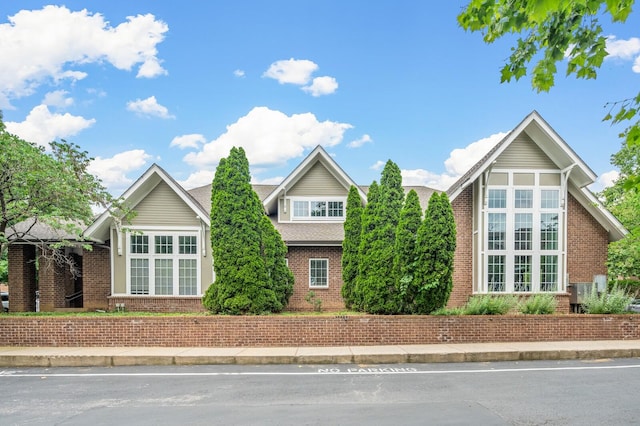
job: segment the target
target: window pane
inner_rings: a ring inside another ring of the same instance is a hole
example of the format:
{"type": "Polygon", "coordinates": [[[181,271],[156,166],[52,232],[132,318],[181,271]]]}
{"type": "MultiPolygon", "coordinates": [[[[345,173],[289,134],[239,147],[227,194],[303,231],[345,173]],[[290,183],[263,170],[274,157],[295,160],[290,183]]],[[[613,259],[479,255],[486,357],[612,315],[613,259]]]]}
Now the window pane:
{"type": "Polygon", "coordinates": [[[558,213],[541,213],[541,227],[540,231],[541,239],[541,250],[558,250],[558,213]]]}
{"type": "Polygon", "coordinates": [[[309,204],[311,204],[311,216],[314,217],[324,217],[327,215],[326,208],[326,202],[322,201],[313,201],[309,204]]]}
{"type": "Polygon", "coordinates": [[[149,294],[149,259],[131,259],[130,267],[131,283],[131,294],[135,295],[144,294],[149,294]]]}
{"type": "Polygon", "coordinates": [[[531,272],[532,256],[514,256],[514,291],[519,292],[527,292],[531,291],[531,272]]]}
{"type": "Polygon", "coordinates": [[[294,201],[294,216],[299,217],[308,217],[309,215],[309,203],[306,201],[294,201]]]}
{"type": "Polygon", "coordinates": [[[558,273],[558,255],[544,255],[539,259],[541,259],[540,268],[540,291],[557,291],[558,273]]]}
{"type": "Polygon", "coordinates": [[[488,258],[488,292],[505,292],[505,256],[501,256],[490,255],[488,258]]]}
{"type": "Polygon", "coordinates": [[[179,259],[179,295],[197,295],[197,261],[194,259],[179,259]]]}
{"type": "Polygon", "coordinates": [[[541,208],[559,208],[559,190],[541,190],[541,208]]]}
{"type": "Polygon", "coordinates": [[[488,206],[490,208],[506,208],[506,193],[507,193],[506,189],[489,189],[488,206]]]}
{"type": "Polygon", "coordinates": [[[149,242],[148,240],[148,236],[142,235],[130,235],[131,249],[131,253],[140,254],[148,253],[148,246],[149,242]]]}
{"type": "Polygon", "coordinates": [[[197,254],[197,236],[179,236],[179,254],[197,254]]]}
{"type": "Polygon", "coordinates": [[[516,250],[532,250],[532,237],[533,217],[531,213],[527,213],[521,214],[515,214],[514,248],[516,250]]]}
{"type": "Polygon", "coordinates": [[[515,190],[514,207],[517,208],[533,208],[533,190],[515,190]]]}
{"type": "Polygon", "coordinates": [[[329,216],[332,217],[342,217],[343,215],[343,203],[342,201],[339,201],[335,202],[329,202],[329,216]]]}
{"type": "Polygon", "coordinates": [[[173,293],[173,259],[155,259],[155,295],[169,295],[173,293]]]}
{"type": "Polygon", "coordinates": [[[488,250],[504,250],[506,241],[506,213],[489,213],[488,218],[488,250]]]}
{"type": "Polygon", "coordinates": [[[310,259],[310,287],[328,287],[328,259],[310,259]]]}
{"type": "Polygon", "coordinates": [[[155,236],[155,254],[173,254],[173,236],[155,236]]]}

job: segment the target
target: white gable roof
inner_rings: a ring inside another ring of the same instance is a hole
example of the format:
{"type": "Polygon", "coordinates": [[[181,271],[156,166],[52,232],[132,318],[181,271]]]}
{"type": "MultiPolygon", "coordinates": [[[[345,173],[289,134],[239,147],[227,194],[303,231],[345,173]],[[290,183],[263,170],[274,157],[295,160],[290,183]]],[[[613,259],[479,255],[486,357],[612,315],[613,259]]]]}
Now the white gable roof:
{"type": "Polygon", "coordinates": [[[510,145],[519,136],[524,132],[528,135],[559,169],[564,169],[568,167],[573,167],[570,177],[571,182],[580,188],[584,187],[594,182],[597,176],[555,131],[548,124],[537,112],[533,111],[463,176],[450,187],[447,192],[451,200],[455,199],[465,188],[483,174],[510,145]]]}
{"type": "Polygon", "coordinates": [[[450,199],[454,200],[466,187],[476,181],[522,133],[526,133],[560,170],[571,168],[568,181],[578,190],[571,192],[590,213],[609,233],[610,241],[622,239],[628,232],[617,219],[608,211],[604,207],[590,191],[587,186],[595,182],[597,176],[541,116],[534,110],[463,176],[447,190],[450,199]]]}
{"type": "MultiPolygon", "coordinates": [[[[134,209],[158,184],[162,182],[166,183],[187,206],[193,210],[197,217],[208,226],[210,226],[210,216],[195,199],[186,191],[165,171],[161,167],[154,163],[121,197],[128,206],[134,209]]],[[[109,231],[113,218],[109,212],[106,211],[101,214],[85,232],[85,236],[90,239],[103,242],[109,238],[109,231]]]]}
{"type": "Polygon", "coordinates": [[[366,202],[366,195],[362,190],[342,169],[319,144],[289,175],[283,182],[274,189],[263,201],[264,207],[268,214],[274,213],[277,208],[277,201],[279,196],[284,193],[301,179],[317,161],[321,161],[334,178],[348,191],[352,185],[356,187],[363,202],[366,202]]]}

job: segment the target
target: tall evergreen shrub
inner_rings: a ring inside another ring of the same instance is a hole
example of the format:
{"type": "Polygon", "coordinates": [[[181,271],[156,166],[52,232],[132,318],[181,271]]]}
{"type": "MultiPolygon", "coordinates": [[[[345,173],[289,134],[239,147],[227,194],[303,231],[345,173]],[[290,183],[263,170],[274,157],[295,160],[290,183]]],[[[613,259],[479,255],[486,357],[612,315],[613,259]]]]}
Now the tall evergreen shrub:
{"type": "Polygon", "coordinates": [[[351,186],[347,199],[346,212],[346,216],[344,224],[344,237],[341,264],[342,262],[342,269],[343,285],[341,291],[342,296],[346,307],[350,309],[354,306],[354,294],[358,272],[358,253],[361,239],[363,207],[358,190],[355,186],[351,186]]]}
{"type": "MultiPolygon", "coordinates": [[[[362,301],[362,309],[369,313],[382,314],[393,314],[398,312],[398,308],[396,288],[396,276],[394,268],[394,252],[396,229],[398,224],[404,196],[400,169],[396,164],[389,160],[384,167],[379,188],[378,201],[377,205],[370,209],[370,215],[367,234],[362,237],[367,239],[365,250],[361,252],[360,262],[367,265],[364,269],[360,269],[361,273],[358,278],[362,301]]],[[[363,234],[365,224],[363,222],[363,234]]]]}
{"type": "Polygon", "coordinates": [[[417,292],[414,302],[415,313],[426,314],[446,306],[452,289],[453,263],[456,244],[456,231],[453,213],[448,197],[445,193],[440,194],[434,193],[431,197],[426,211],[424,220],[418,232],[417,240],[418,264],[416,271],[417,285],[417,292]]]}
{"type": "Polygon", "coordinates": [[[212,184],[211,231],[212,253],[214,261],[215,281],[207,290],[203,298],[203,304],[209,310],[215,313],[240,314],[257,314],[282,311],[293,289],[293,277],[285,262],[286,247],[273,225],[264,214],[261,201],[250,185],[249,165],[243,149],[233,147],[228,158],[220,160],[212,184]]]}
{"type": "Polygon", "coordinates": [[[396,233],[394,266],[397,279],[398,309],[399,313],[413,313],[413,302],[417,292],[415,274],[417,263],[416,243],[418,230],[422,221],[422,213],[418,195],[415,190],[411,189],[407,195],[402,209],[396,233]]]}

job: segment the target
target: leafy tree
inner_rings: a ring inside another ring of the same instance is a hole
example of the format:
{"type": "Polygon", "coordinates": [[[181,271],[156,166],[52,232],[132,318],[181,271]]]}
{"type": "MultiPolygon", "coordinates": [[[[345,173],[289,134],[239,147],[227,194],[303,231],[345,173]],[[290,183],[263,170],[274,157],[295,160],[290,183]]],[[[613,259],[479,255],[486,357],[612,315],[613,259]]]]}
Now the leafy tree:
{"type": "Polygon", "coordinates": [[[609,244],[608,263],[609,276],[626,278],[640,276],[640,216],[638,212],[640,208],[640,192],[632,191],[625,191],[623,186],[627,176],[640,173],[640,145],[629,146],[624,143],[621,150],[612,156],[611,162],[620,169],[620,176],[612,186],[605,189],[599,195],[605,205],[621,222],[629,231],[628,235],[620,241],[609,244]]]}
{"type": "Polygon", "coordinates": [[[249,164],[243,149],[234,147],[227,158],[221,160],[216,170],[212,185],[211,230],[212,252],[214,261],[215,281],[207,290],[203,298],[203,303],[207,309],[215,313],[240,314],[257,314],[282,311],[291,294],[293,286],[293,277],[285,262],[286,247],[270,221],[264,214],[262,204],[250,184],[249,164]]]}
{"type": "MultiPolygon", "coordinates": [[[[108,209],[119,219],[125,220],[131,217],[131,212],[117,200],[113,199],[98,179],[86,170],[92,159],[76,145],[65,141],[50,143],[50,153],[45,148],[29,142],[7,132],[0,112],[0,253],[5,253],[7,246],[12,243],[7,239],[7,234],[12,234],[14,239],[28,240],[44,248],[58,248],[72,243],[66,240],[50,246],[47,241],[38,241],[35,231],[37,223],[44,224],[69,236],[69,240],[83,241],[82,232],[93,219],[92,205],[108,209]]],[[[67,263],[75,271],[73,261],[59,250],[46,251],[42,253],[52,253],[54,260],[67,263]]]]}
{"type": "MultiPolygon", "coordinates": [[[[595,79],[604,59],[608,54],[606,50],[606,39],[598,19],[608,15],[613,22],[625,23],[636,0],[560,0],[556,1],[508,0],[471,0],[464,11],[458,15],[458,22],[466,30],[481,31],[485,42],[491,43],[507,35],[514,34],[520,35],[507,62],[501,70],[501,82],[518,80],[527,74],[527,67],[534,61],[531,78],[532,86],[538,91],[548,91],[554,85],[558,62],[567,60],[566,74],[578,78],[595,79]]],[[[640,109],[640,93],[627,99],[610,103],[611,111],[603,118],[614,123],[630,122],[628,126],[621,135],[629,146],[640,144],[640,121],[637,114],[640,109]]],[[[626,176],[625,188],[640,188],[640,175],[636,174],[626,176]]]]}
{"type": "Polygon", "coordinates": [[[417,234],[422,221],[422,213],[418,195],[415,190],[411,189],[407,195],[402,209],[396,233],[394,266],[397,279],[399,311],[403,313],[412,313],[411,308],[417,291],[414,278],[416,265],[417,267],[416,244],[417,234]]]}
{"type": "Polygon", "coordinates": [[[416,243],[418,256],[418,265],[416,269],[417,293],[414,299],[413,312],[423,314],[427,314],[446,306],[453,286],[453,263],[456,244],[456,231],[452,207],[446,194],[433,193],[430,198],[423,222],[419,229],[416,243]]]}
{"type": "Polygon", "coordinates": [[[354,306],[354,293],[358,271],[358,253],[361,237],[363,208],[358,189],[354,186],[351,186],[348,195],[346,209],[346,218],[344,224],[344,234],[342,257],[342,269],[343,285],[341,291],[342,296],[346,307],[350,309],[354,306]]]}
{"type": "Polygon", "coordinates": [[[395,236],[404,197],[402,186],[402,179],[399,167],[389,159],[383,170],[379,188],[378,203],[370,211],[373,215],[372,220],[368,224],[371,228],[365,237],[368,241],[366,245],[367,250],[361,253],[360,262],[368,264],[365,270],[366,274],[361,273],[358,278],[361,282],[362,309],[369,313],[384,314],[390,314],[397,313],[396,277],[394,273],[394,254],[395,236]]]}

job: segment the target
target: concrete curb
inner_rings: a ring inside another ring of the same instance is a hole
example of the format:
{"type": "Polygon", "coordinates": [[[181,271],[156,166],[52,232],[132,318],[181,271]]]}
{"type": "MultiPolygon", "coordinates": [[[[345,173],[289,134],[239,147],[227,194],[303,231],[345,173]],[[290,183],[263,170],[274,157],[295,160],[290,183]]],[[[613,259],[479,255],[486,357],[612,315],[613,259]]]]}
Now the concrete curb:
{"type": "Polygon", "coordinates": [[[65,347],[0,347],[0,367],[87,367],[193,365],[237,364],[242,365],[281,364],[388,364],[411,363],[443,363],[587,359],[618,358],[640,358],[640,340],[627,341],[567,342],[538,342],[479,344],[454,344],[398,346],[320,347],[218,348],[106,347],[102,348],[90,347],[69,348],[65,347]]]}

